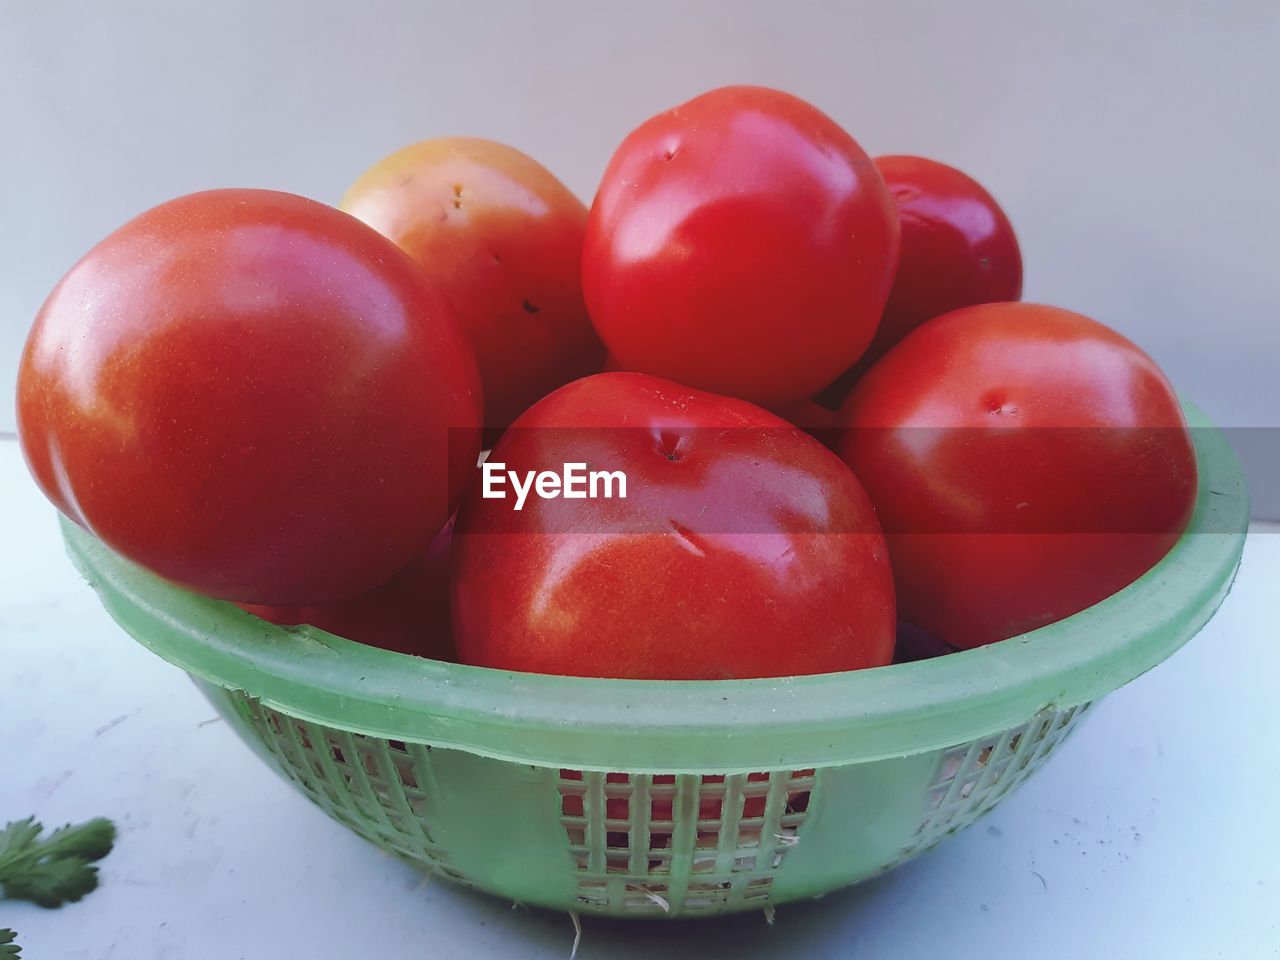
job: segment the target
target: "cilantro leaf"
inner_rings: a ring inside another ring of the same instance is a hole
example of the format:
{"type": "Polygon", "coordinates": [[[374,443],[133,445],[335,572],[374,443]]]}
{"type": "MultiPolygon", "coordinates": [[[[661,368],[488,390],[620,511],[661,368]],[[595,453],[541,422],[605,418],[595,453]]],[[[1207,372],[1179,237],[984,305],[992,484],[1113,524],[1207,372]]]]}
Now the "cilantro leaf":
{"type": "Polygon", "coordinates": [[[33,817],[29,817],[24,820],[9,822],[0,833],[0,865],[4,864],[7,858],[16,855],[33,844],[43,827],[33,817]]]}
{"type": "Polygon", "coordinates": [[[80,824],[62,826],[41,839],[42,825],[32,817],[8,823],[0,833],[0,889],[5,897],[28,900],[44,907],[56,907],[65,902],[78,900],[98,885],[97,869],[91,863],[109,854],[116,836],[114,823],[101,817],[80,824]]]}
{"type": "Polygon", "coordinates": [[[110,820],[103,818],[95,818],[77,825],[65,825],[53,831],[44,842],[47,855],[54,850],[78,857],[86,861],[94,861],[104,858],[112,849],[116,835],[116,828],[110,820]]]}
{"type": "Polygon", "coordinates": [[[75,902],[97,887],[97,869],[75,857],[63,859],[45,859],[31,864],[15,875],[6,878],[4,882],[5,895],[9,898],[26,900],[48,908],[60,906],[64,902],[75,902]]]}

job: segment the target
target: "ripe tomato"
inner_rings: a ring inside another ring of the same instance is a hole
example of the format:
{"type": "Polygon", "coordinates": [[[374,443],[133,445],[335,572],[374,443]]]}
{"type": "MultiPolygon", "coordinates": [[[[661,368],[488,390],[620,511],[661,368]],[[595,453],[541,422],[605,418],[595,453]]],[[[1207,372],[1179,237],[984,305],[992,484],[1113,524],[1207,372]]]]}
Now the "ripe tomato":
{"type": "Polygon", "coordinates": [[[925,320],[960,307],[983,303],[1019,300],[1022,286],[1022,262],[1018,242],[1008,218],[987,190],[963,172],[942,163],[922,157],[899,155],[874,158],[876,165],[896,205],[901,228],[901,252],[891,292],[874,339],[857,364],[819,395],[822,403],[836,409],[861,375],[884,353],[925,320]]]}
{"type": "Polygon", "coordinates": [[[339,211],[297,196],[258,190],[219,190],[182,197],[144,213],[99,243],[62,279],[41,309],[27,343],[19,378],[18,417],[24,452],[38,484],[60,509],[125,556],[175,582],[217,598],[274,605],[323,604],[360,594],[384,581],[424,548],[447,519],[472,469],[479,448],[480,388],[471,349],[457,328],[451,309],[412,260],[376,232],[339,211]]]}
{"type": "Polygon", "coordinates": [[[604,351],[588,319],[582,297],[580,275],[586,208],[557,178],[530,157],[506,145],[475,138],[445,138],[416,143],[380,161],[354,183],[340,206],[397,243],[435,279],[451,304],[475,349],[482,380],[491,440],[527,407],[558,386],[601,369],[604,351]]]}
{"type": "Polygon", "coordinates": [[[563,387],[531,408],[504,434],[488,460],[523,474],[576,462],[627,475],[626,499],[528,499],[518,512],[510,499],[484,499],[476,481],[459,512],[454,544],[453,606],[455,641],[463,662],[511,670],[603,677],[702,679],[788,675],[845,670],[889,663],[896,617],[888,558],[870,503],[857,480],[833,453],[780,419],[750,404],[697,391],[646,374],[600,374],[563,387]]]}
{"type": "Polygon", "coordinates": [[[448,590],[449,556],[454,521],[452,517],[422,554],[387,582],[356,598],[322,606],[292,606],[278,607],[243,604],[243,609],[273,623],[284,625],[307,624],[354,641],[398,652],[441,660],[454,660],[448,590]]]}
{"type": "Polygon", "coordinates": [[[610,373],[617,372],[636,372],[634,371],[629,371],[617,358],[610,354],[606,354],[601,371],[610,373]]]}
{"type": "Polygon", "coordinates": [[[826,115],[796,97],[760,87],[730,87],[712,91],[646,122],[627,137],[612,158],[590,211],[583,257],[584,293],[595,327],[621,366],[778,408],[813,395],[854,362],[870,342],[889,291],[898,254],[898,221],[883,182],[861,147],[826,115]]]}
{"type": "Polygon", "coordinates": [[[1167,552],[1188,522],[1197,490],[1194,451],[1176,395],[1156,364],[1134,344],[1099,323],[1064,309],[1021,303],[972,306],[932,319],[909,335],[862,378],[841,412],[846,431],[838,450],[865,484],[888,536],[902,616],[952,646],[970,648],[1016,635],[1078,612],[1132,582],[1167,552]]]}

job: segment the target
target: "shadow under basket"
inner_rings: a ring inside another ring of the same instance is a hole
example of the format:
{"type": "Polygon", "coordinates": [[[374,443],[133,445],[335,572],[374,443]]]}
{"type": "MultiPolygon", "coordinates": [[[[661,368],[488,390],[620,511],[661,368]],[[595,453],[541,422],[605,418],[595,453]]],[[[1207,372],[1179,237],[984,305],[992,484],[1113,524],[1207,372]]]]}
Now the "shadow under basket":
{"type": "Polygon", "coordinates": [[[1079,724],[1093,702],[1161,662],[1199,631],[1226,597],[1238,566],[1248,520],[1247,495],[1239,465],[1224,437],[1189,406],[1201,477],[1192,524],[1167,556],[1133,585],[1070,618],[998,644],[926,661],[840,674],[741,681],[628,681],[528,675],[423,660],[357,644],[308,627],[282,628],[166,583],[123,559],[74,524],[62,523],[69,552],[116,621],[142,644],[187,672],[242,738],[313,802],[369,841],[444,878],[527,904],[615,916],[710,916],[819,895],[888,870],[972,823],[1032,775],[1079,724]]]}

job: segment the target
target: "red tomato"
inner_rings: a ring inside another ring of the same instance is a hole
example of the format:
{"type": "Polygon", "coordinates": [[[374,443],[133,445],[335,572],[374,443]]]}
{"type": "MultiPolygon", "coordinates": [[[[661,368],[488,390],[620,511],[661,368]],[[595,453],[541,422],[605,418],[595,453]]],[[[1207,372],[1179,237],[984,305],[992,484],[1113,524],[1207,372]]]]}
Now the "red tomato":
{"type": "Polygon", "coordinates": [[[218,598],[276,605],[328,603],[368,591],[406,565],[444,524],[474,465],[482,410],[474,358],[446,303],[415,264],[389,241],[346,214],[301,197],[268,191],[219,190],[179,198],[142,214],[99,243],[60,282],[41,309],[28,341],[19,377],[18,416],[23,448],[33,474],[53,503],[123,555],[181,585],[218,598]]]}
{"type": "Polygon", "coordinates": [[[888,663],[892,653],[895,613],[888,557],[870,504],[857,480],[833,453],[780,419],[745,402],[711,395],[643,374],[613,373],[586,378],[562,388],[529,409],[503,436],[487,461],[523,475],[576,462],[627,475],[627,497],[566,500],[530,497],[517,512],[511,499],[484,499],[476,481],[459,512],[454,549],[453,604],[455,640],[463,662],[503,669],[585,676],[680,679],[778,676],[845,670],[888,663]]]}
{"type": "Polygon", "coordinates": [[[847,430],[838,450],[866,485],[889,539],[902,616],[954,647],[970,648],[1016,635],[1080,611],[1131,583],[1166,553],[1188,522],[1197,490],[1194,451],[1176,395],[1156,364],[1131,342],[1097,322],[1060,308],[1007,302],[964,308],[931,320],[904,339],[864,376],[841,412],[847,430]]]}
{"type": "Polygon", "coordinates": [[[858,363],[820,395],[822,404],[838,408],[862,372],[923,321],[954,309],[975,304],[1019,300],[1022,286],[1022,262],[1018,242],[1008,218],[992,196],[976,181],[955,168],[927,158],[901,155],[874,158],[875,164],[895,202],[901,229],[901,253],[893,285],[874,339],[858,363]]]}
{"type": "Polygon", "coordinates": [[[448,590],[449,557],[454,521],[452,517],[425,551],[392,579],[357,598],[323,606],[298,606],[276,607],[244,604],[243,609],[273,623],[284,625],[307,624],[354,641],[398,652],[447,661],[454,660],[448,590]]]}
{"type": "Polygon", "coordinates": [[[712,91],[646,122],[627,137],[610,162],[589,215],[583,259],[584,293],[595,327],[621,366],[778,408],[813,395],[858,358],[870,342],[890,288],[898,254],[898,223],[890,198],[870,159],[850,136],[816,108],[785,93],[758,87],[730,87],[712,91]]]}
{"type": "Polygon", "coordinates": [[[527,155],[502,144],[474,138],[445,138],[416,143],[380,161],[356,181],[342,201],[343,208],[393,240],[423,266],[448,297],[474,347],[481,374],[491,440],[528,406],[560,385],[600,370],[604,351],[590,323],[582,298],[580,275],[586,208],[556,177],[527,155]]]}

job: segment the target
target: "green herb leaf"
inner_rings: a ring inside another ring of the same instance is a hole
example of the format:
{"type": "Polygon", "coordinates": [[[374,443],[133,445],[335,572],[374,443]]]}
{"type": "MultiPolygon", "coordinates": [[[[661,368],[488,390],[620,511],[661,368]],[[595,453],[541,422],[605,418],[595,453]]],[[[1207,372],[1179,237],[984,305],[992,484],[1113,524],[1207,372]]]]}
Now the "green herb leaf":
{"type": "Polygon", "coordinates": [[[42,829],[42,825],[35,821],[34,817],[29,817],[24,820],[10,822],[0,833],[0,868],[4,865],[8,858],[20,854],[34,843],[42,829]]]}
{"type": "Polygon", "coordinates": [[[65,825],[52,832],[44,842],[46,855],[52,850],[56,850],[63,854],[75,856],[88,861],[95,861],[103,858],[111,851],[116,837],[116,828],[110,820],[103,818],[95,818],[78,825],[65,825]]]}
{"type": "Polygon", "coordinates": [[[44,907],[56,907],[65,902],[78,900],[98,885],[97,869],[90,864],[110,853],[116,835],[115,826],[107,819],[97,818],[78,825],[67,825],[57,829],[41,840],[42,825],[32,817],[9,823],[0,833],[0,889],[5,897],[28,900],[44,907]]]}
{"type": "Polygon", "coordinates": [[[21,952],[21,946],[15,942],[16,934],[12,929],[4,928],[0,930],[0,960],[19,960],[21,952]]]}
{"type": "Polygon", "coordinates": [[[42,860],[28,866],[19,873],[4,880],[5,895],[10,898],[26,900],[48,908],[58,907],[64,902],[75,902],[97,887],[97,869],[78,858],[72,858],[42,860]]]}

